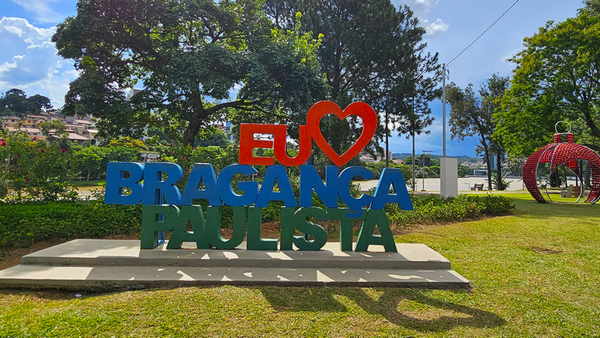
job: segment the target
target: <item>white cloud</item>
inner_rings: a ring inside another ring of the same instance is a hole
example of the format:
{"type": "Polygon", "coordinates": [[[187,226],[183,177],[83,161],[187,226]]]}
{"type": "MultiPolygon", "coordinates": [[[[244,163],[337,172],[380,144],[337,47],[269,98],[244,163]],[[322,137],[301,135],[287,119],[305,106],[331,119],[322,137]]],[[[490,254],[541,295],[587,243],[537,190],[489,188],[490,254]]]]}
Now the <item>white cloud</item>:
{"type": "Polygon", "coordinates": [[[55,107],[62,106],[69,83],[78,76],[70,61],[66,61],[57,55],[57,51],[54,45],[50,40],[56,28],[45,29],[36,27],[23,18],[4,18],[0,19],[0,43],[3,47],[3,51],[0,55],[0,93],[12,88],[18,88],[26,91],[27,95],[41,94],[50,98],[55,107]]]}
{"type": "Polygon", "coordinates": [[[404,0],[403,3],[407,4],[416,15],[420,17],[427,15],[440,1],[441,0],[404,0]]]}
{"type": "Polygon", "coordinates": [[[428,14],[439,4],[440,0],[391,0],[396,5],[407,4],[410,8],[419,19],[421,26],[426,29],[426,35],[431,36],[446,32],[450,25],[439,18],[432,22],[427,18],[428,14]]]}
{"type": "Polygon", "coordinates": [[[56,23],[61,21],[65,18],[62,15],[50,8],[49,4],[58,2],[58,0],[11,0],[15,3],[23,7],[27,11],[32,12],[36,14],[36,20],[41,23],[56,23]]]}
{"type": "Polygon", "coordinates": [[[432,36],[435,35],[446,32],[449,28],[449,24],[443,21],[443,20],[439,18],[434,21],[435,22],[430,22],[427,20],[422,20],[421,22],[426,29],[426,35],[432,36]]]}

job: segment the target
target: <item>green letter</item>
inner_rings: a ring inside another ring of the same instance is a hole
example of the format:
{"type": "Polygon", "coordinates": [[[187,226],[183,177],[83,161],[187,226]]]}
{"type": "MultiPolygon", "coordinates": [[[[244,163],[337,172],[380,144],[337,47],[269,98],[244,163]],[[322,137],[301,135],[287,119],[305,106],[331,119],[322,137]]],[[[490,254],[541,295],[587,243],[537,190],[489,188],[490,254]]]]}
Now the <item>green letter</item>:
{"type": "Polygon", "coordinates": [[[355,251],[367,251],[370,244],[379,245],[383,245],[385,249],[385,252],[397,252],[396,246],[393,237],[388,221],[387,216],[384,210],[368,210],[366,219],[363,224],[359,233],[355,251]],[[378,227],[381,235],[373,235],[376,224],[378,227]]]}
{"type": "Polygon", "coordinates": [[[319,225],[308,221],[307,217],[312,216],[319,220],[328,220],[327,212],[321,208],[313,207],[309,208],[301,208],[294,214],[294,227],[300,231],[308,235],[313,235],[314,239],[310,241],[304,238],[304,236],[294,236],[293,242],[300,250],[311,251],[318,251],[327,243],[327,232],[319,225]]]}
{"type": "Polygon", "coordinates": [[[293,244],[294,219],[295,208],[291,207],[281,207],[280,240],[280,250],[293,250],[292,246],[293,244]]]}
{"type": "Polygon", "coordinates": [[[206,226],[205,226],[208,243],[217,249],[233,249],[241,244],[246,234],[246,207],[233,207],[233,230],[232,237],[228,240],[223,239],[221,235],[221,220],[220,207],[208,207],[207,210],[206,226]]]}
{"type": "Polygon", "coordinates": [[[176,206],[168,205],[145,205],[143,207],[141,237],[141,249],[154,249],[158,244],[158,238],[157,233],[160,231],[170,231],[174,229],[179,215],[179,210],[176,206]],[[163,215],[163,221],[160,220],[160,215],[163,215]]]}
{"type": "Polygon", "coordinates": [[[195,242],[198,249],[210,249],[207,242],[205,234],[205,222],[203,213],[200,206],[185,206],[180,209],[179,216],[168,243],[167,249],[180,249],[182,242],[195,242]],[[189,220],[191,224],[193,232],[188,232],[186,228],[189,220]]]}
{"type": "Polygon", "coordinates": [[[361,216],[357,218],[353,218],[347,217],[349,210],[348,208],[328,208],[327,212],[329,216],[329,219],[336,219],[340,220],[340,243],[342,251],[352,251],[353,231],[353,222],[359,220],[365,220],[367,213],[363,212],[361,216]]]}
{"type": "Polygon", "coordinates": [[[261,236],[262,214],[261,216],[262,208],[249,207],[248,214],[247,246],[247,250],[277,250],[278,240],[276,239],[262,239],[261,236]]]}

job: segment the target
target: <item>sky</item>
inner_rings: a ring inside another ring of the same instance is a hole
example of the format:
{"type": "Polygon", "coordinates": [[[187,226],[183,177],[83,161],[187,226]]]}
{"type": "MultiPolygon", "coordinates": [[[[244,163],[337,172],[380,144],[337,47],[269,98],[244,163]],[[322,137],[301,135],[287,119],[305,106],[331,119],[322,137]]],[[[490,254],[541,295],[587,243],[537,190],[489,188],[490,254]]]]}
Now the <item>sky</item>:
{"type": "MultiPolygon", "coordinates": [[[[0,94],[12,88],[22,89],[29,95],[41,94],[50,98],[54,107],[61,108],[69,85],[78,75],[71,62],[56,55],[56,50],[51,41],[56,25],[76,12],[76,0],[0,0],[0,94]]],[[[507,60],[523,48],[523,38],[533,35],[550,20],[559,22],[576,15],[577,9],[583,6],[582,0],[520,0],[500,21],[462,55],[448,65],[449,75],[448,83],[453,82],[464,89],[470,82],[478,89],[484,81],[496,73],[502,76],[510,76],[514,66],[507,60]]],[[[394,5],[409,5],[427,31],[424,41],[430,53],[439,53],[440,63],[447,63],[455,57],[517,0],[391,0],[394,5]]],[[[436,100],[430,104],[435,120],[428,135],[416,136],[416,153],[426,150],[442,155],[442,102],[436,100]]],[[[447,156],[475,156],[476,139],[468,138],[463,141],[450,140],[450,132],[447,128],[447,156]]],[[[390,141],[390,150],[395,153],[411,153],[412,141],[394,134],[390,141]]]]}

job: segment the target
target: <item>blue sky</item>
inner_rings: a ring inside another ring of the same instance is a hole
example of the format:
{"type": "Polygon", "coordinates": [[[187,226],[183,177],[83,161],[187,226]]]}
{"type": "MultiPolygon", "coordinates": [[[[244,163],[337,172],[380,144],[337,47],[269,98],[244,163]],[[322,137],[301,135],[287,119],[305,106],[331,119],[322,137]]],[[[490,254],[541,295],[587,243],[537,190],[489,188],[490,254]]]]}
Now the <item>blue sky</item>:
{"type": "MultiPolygon", "coordinates": [[[[15,87],[25,90],[28,95],[41,94],[49,97],[56,108],[61,106],[70,81],[78,76],[71,63],[57,56],[56,51],[50,40],[56,25],[67,17],[75,14],[77,0],[0,0],[0,7],[0,93],[15,87]]],[[[465,53],[449,65],[450,80],[463,88],[471,82],[477,89],[485,79],[496,73],[506,77],[512,73],[513,65],[506,60],[522,49],[523,38],[532,35],[549,20],[560,21],[576,15],[577,9],[583,6],[582,0],[520,0],[512,10],[465,53]]],[[[447,63],[453,58],[506,10],[513,4],[515,0],[391,0],[395,5],[408,4],[429,31],[425,38],[430,52],[439,52],[441,62],[447,63]]],[[[429,135],[417,136],[416,143],[417,154],[425,149],[434,151],[437,155],[442,153],[442,103],[434,100],[431,105],[435,119],[429,135]]],[[[447,155],[462,155],[475,156],[475,147],[478,141],[472,138],[461,142],[451,141],[448,133],[447,155]]],[[[390,142],[390,150],[396,153],[411,153],[412,141],[394,135],[390,142]]]]}

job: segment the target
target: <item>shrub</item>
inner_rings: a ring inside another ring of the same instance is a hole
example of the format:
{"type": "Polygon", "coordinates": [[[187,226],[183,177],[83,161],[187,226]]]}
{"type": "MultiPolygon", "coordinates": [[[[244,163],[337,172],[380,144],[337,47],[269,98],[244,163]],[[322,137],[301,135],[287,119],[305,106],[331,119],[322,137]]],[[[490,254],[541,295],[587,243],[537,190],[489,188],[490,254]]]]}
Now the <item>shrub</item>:
{"type": "Polygon", "coordinates": [[[74,199],[77,194],[76,189],[69,182],[75,177],[76,173],[73,164],[73,157],[68,154],[66,149],[60,147],[58,143],[47,144],[41,141],[30,141],[27,135],[22,133],[13,133],[2,139],[0,143],[0,158],[3,163],[2,169],[4,173],[1,178],[3,182],[12,183],[11,199],[15,201],[30,200],[40,200],[55,201],[61,199],[74,199]]]}
{"type": "Polygon", "coordinates": [[[470,219],[476,219],[485,216],[495,216],[508,214],[509,210],[515,207],[510,198],[503,196],[485,195],[487,196],[471,195],[460,195],[455,198],[442,199],[437,196],[430,195],[425,197],[417,196],[412,196],[414,211],[408,211],[400,210],[397,205],[386,205],[385,209],[388,215],[391,224],[402,226],[415,223],[422,223],[420,224],[443,222],[460,221],[470,219]]]}
{"type": "Polygon", "coordinates": [[[0,253],[14,247],[28,247],[35,242],[47,240],[53,238],[67,239],[78,238],[100,238],[112,235],[130,234],[134,235],[139,233],[141,228],[141,205],[128,206],[124,205],[108,205],[99,200],[97,201],[85,201],[69,202],[63,201],[42,203],[38,202],[32,202],[16,204],[5,204],[0,207],[0,253]]]}

